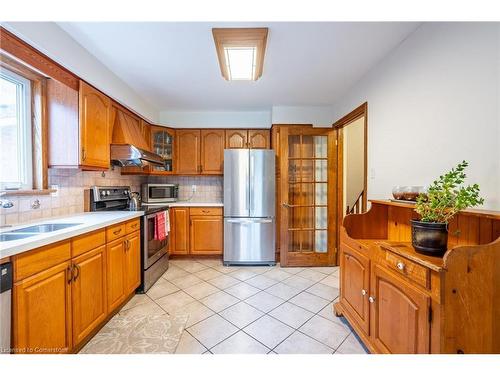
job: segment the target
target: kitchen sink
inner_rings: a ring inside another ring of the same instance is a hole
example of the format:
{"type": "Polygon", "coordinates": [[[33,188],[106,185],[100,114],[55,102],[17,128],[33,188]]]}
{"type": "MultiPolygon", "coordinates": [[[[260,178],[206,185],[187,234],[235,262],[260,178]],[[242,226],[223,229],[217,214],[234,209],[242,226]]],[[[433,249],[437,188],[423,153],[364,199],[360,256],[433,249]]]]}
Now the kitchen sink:
{"type": "Polygon", "coordinates": [[[0,234],[0,242],[10,241],[15,240],[17,240],[30,237],[36,235],[36,233],[2,233],[4,234],[0,234]]]}
{"type": "Polygon", "coordinates": [[[43,224],[31,226],[19,229],[14,230],[7,232],[7,234],[28,233],[32,234],[45,233],[51,232],[71,227],[82,224],[80,223],[57,223],[53,224],[43,224]]]}

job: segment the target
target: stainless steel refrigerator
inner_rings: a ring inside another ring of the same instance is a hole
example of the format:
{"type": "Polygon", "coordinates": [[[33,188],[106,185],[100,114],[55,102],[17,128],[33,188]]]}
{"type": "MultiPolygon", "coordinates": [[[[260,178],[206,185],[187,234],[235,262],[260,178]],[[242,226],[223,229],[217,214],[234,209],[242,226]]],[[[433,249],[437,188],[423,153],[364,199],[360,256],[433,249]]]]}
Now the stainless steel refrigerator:
{"type": "Polygon", "coordinates": [[[224,264],[275,264],[275,152],[271,150],[261,150],[235,149],[237,150],[224,150],[224,264]]]}

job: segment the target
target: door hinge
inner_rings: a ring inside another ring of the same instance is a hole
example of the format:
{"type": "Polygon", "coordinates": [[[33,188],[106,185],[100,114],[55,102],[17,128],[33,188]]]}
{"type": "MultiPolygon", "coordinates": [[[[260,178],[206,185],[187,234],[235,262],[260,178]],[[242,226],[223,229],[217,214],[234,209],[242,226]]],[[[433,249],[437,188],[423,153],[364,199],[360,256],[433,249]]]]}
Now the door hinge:
{"type": "Polygon", "coordinates": [[[433,313],[432,308],[433,307],[429,306],[428,311],[428,319],[429,323],[431,323],[433,318],[433,313]]]}

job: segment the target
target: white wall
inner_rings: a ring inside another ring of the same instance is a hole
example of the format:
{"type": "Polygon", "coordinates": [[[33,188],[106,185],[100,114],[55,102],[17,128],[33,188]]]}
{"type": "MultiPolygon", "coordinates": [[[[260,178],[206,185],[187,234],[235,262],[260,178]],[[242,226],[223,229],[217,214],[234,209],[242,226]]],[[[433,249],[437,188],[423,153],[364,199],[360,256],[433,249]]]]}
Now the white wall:
{"type": "Polygon", "coordinates": [[[331,106],[273,106],[272,111],[272,124],[312,124],[316,127],[329,127],[332,125],[333,109],[331,106]]]}
{"type": "Polygon", "coordinates": [[[271,128],[271,111],[162,111],[160,114],[160,124],[177,128],[225,128],[229,127],[240,128],[271,128]]]}
{"type": "Polygon", "coordinates": [[[468,182],[479,184],[486,201],[482,208],[500,209],[500,56],[500,24],[474,23],[429,23],[421,26],[396,49],[366,75],[334,105],[334,122],[363,102],[368,101],[368,198],[389,198],[393,185],[426,185],[462,160],[469,161],[468,182]]]}
{"type": "Polygon", "coordinates": [[[80,77],[96,87],[114,99],[153,122],[158,122],[158,110],[147,103],[131,88],[65,32],[55,23],[51,22],[9,22],[1,24],[8,30],[80,77]]]}

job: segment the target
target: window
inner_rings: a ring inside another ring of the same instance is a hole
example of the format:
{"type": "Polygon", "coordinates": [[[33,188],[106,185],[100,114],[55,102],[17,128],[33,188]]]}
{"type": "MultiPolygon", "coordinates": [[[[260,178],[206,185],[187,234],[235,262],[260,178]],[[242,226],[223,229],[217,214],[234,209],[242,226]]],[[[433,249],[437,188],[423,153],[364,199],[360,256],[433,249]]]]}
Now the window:
{"type": "Polygon", "coordinates": [[[0,189],[33,189],[32,135],[31,114],[31,81],[6,69],[2,68],[0,71],[0,189]]]}

